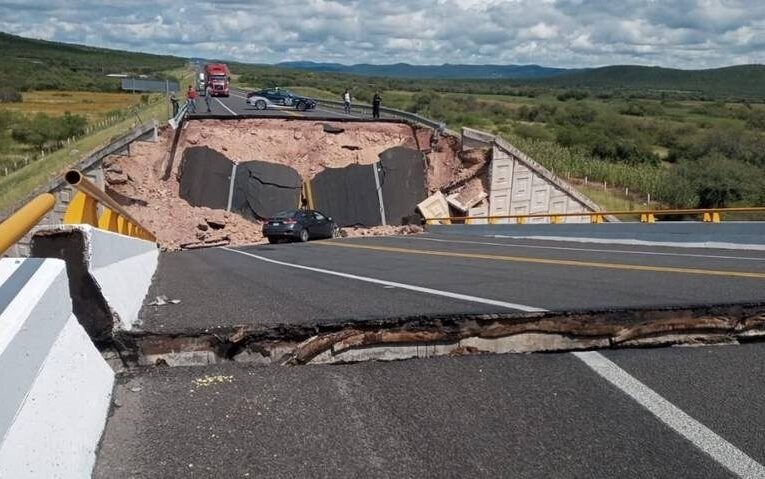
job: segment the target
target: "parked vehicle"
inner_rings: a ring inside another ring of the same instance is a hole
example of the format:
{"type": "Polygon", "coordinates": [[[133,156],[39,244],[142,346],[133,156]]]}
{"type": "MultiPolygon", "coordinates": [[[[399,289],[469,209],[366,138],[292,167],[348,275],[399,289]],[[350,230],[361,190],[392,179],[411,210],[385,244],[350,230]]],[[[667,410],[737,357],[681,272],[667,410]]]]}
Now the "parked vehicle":
{"type": "Polygon", "coordinates": [[[228,97],[229,93],[230,73],[226,64],[218,63],[211,63],[204,66],[205,88],[209,85],[212,89],[212,95],[228,97]]]}
{"type": "Polygon", "coordinates": [[[316,106],[316,101],[310,98],[299,96],[288,90],[277,88],[270,88],[247,93],[247,103],[259,110],[264,110],[268,108],[293,108],[299,111],[313,110],[316,106]]]}
{"type": "Polygon", "coordinates": [[[278,213],[264,223],[262,231],[270,243],[275,243],[281,240],[296,240],[304,242],[317,238],[331,238],[339,236],[339,229],[336,223],[329,217],[318,211],[305,209],[306,210],[289,210],[278,213]]]}

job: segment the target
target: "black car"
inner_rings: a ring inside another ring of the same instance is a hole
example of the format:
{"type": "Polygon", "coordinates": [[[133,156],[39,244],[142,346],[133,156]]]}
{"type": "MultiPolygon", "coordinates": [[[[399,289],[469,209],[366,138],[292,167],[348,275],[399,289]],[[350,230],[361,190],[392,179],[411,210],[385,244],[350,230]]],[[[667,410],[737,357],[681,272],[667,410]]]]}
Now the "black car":
{"type": "Polygon", "coordinates": [[[256,109],[263,110],[269,108],[294,108],[300,111],[310,110],[316,108],[316,101],[310,98],[299,96],[288,90],[277,88],[270,88],[247,93],[247,103],[256,107],[256,109]]]}
{"type": "Polygon", "coordinates": [[[264,223],[263,228],[263,235],[267,237],[270,243],[274,243],[284,239],[293,240],[297,240],[305,242],[315,238],[331,238],[339,236],[339,230],[337,224],[329,217],[318,211],[305,209],[306,210],[289,210],[278,213],[264,223]]]}

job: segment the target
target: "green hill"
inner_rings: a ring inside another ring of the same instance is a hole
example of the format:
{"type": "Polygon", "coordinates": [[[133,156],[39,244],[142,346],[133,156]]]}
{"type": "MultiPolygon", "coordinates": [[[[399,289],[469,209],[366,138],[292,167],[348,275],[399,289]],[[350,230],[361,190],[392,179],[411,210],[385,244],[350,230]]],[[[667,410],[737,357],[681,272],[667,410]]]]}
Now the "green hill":
{"type": "Polygon", "coordinates": [[[566,88],[578,88],[594,90],[631,90],[641,92],[688,94],[697,96],[701,99],[734,98],[745,98],[760,99],[765,98],[765,65],[742,65],[715,69],[701,70],[685,70],[640,66],[612,66],[575,72],[540,81],[536,83],[566,88]]]}
{"type": "Polygon", "coordinates": [[[158,76],[159,72],[184,66],[187,60],[176,57],[137,53],[46,41],[29,39],[0,32],[0,60],[3,66],[0,70],[0,88],[24,91],[33,89],[40,90],[68,90],[113,91],[119,88],[119,79],[105,77],[111,73],[143,74],[158,76]]]}

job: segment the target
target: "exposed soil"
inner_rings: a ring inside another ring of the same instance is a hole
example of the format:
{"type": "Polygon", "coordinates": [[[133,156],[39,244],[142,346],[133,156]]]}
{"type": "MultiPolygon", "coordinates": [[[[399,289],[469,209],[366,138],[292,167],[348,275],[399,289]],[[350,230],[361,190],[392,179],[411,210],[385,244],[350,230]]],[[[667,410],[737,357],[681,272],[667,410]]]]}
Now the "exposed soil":
{"type": "Polygon", "coordinates": [[[220,152],[236,163],[255,160],[279,163],[295,168],[304,179],[309,179],[327,167],[337,168],[355,164],[371,164],[377,161],[380,153],[394,146],[418,147],[413,130],[409,125],[389,123],[353,123],[247,119],[238,121],[224,120],[205,120],[188,122],[179,147],[179,151],[191,146],[207,146],[220,152]],[[342,132],[330,133],[324,130],[326,125],[342,132]]]}
{"type": "MultiPolygon", "coordinates": [[[[465,191],[461,196],[471,196],[485,187],[487,152],[482,149],[461,153],[459,138],[444,136],[435,144],[431,143],[432,134],[405,124],[386,123],[325,122],[264,119],[240,120],[207,120],[187,122],[173,160],[169,156],[174,130],[162,127],[158,143],[138,142],[131,145],[130,156],[112,156],[105,162],[104,167],[108,190],[134,217],[155,234],[162,248],[171,250],[221,245],[238,245],[262,242],[261,225],[234,213],[192,206],[179,197],[178,169],[185,147],[206,146],[217,150],[235,162],[258,160],[280,163],[295,168],[303,178],[311,178],[327,167],[339,168],[353,164],[370,164],[376,162],[380,153],[394,146],[403,146],[421,149],[427,156],[427,188],[430,193],[440,190],[446,193],[465,191]],[[172,161],[169,179],[162,179],[168,161],[172,161]]],[[[416,225],[403,227],[347,228],[346,233],[351,236],[421,233],[416,225]]]]}

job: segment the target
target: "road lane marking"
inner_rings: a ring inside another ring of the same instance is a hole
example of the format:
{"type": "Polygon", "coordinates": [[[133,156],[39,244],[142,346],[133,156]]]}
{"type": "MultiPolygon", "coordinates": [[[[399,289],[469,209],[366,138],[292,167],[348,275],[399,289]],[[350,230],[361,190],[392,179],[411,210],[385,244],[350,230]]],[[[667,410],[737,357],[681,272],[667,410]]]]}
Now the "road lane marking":
{"type": "Polygon", "coordinates": [[[740,450],[720,436],[693,418],[598,352],[575,352],[571,353],[585,363],[591,370],[626,394],[673,430],[727,469],[743,478],[765,478],[765,467],[740,450]]]}
{"type": "Polygon", "coordinates": [[[544,249],[570,251],[597,252],[610,253],[642,255],[661,256],[672,256],[713,259],[726,259],[752,261],[765,261],[765,257],[744,257],[717,255],[712,255],[681,253],[655,252],[645,251],[602,249],[565,247],[503,243],[461,240],[450,240],[434,238],[407,236],[406,239],[425,241],[466,244],[472,244],[533,249],[544,249]]]}
{"type": "Polygon", "coordinates": [[[344,242],[325,241],[317,243],[318,245],[369,250],[387,252],[433,256],[501,261],[566,266],[652,272],[688,274],[731,277],[754,279],[765,279],[765,273],[687,268],[638,265],[584,261],[540,258],[469,253],[463,253],[403,248],[365,245],[352,244],[344,242]]]}
{"type": "Polygon", "coordinates": [[[268,258],[251,253],[226,247],[220,249],[236,253],[266,262],[282,266],[350,279],[422,293],[482,304],[526,312],[546,312],[547,310],[530,306],[468,295],[407,284],[345,273],[319,268],[284,262],[268,258]]]}
{"type": "Polygon", "coordinates": [[[224,104],[219,98],[215,97],[213,98],[225,109],[233,115],[236,116],[238,114],[224,104]]]}

